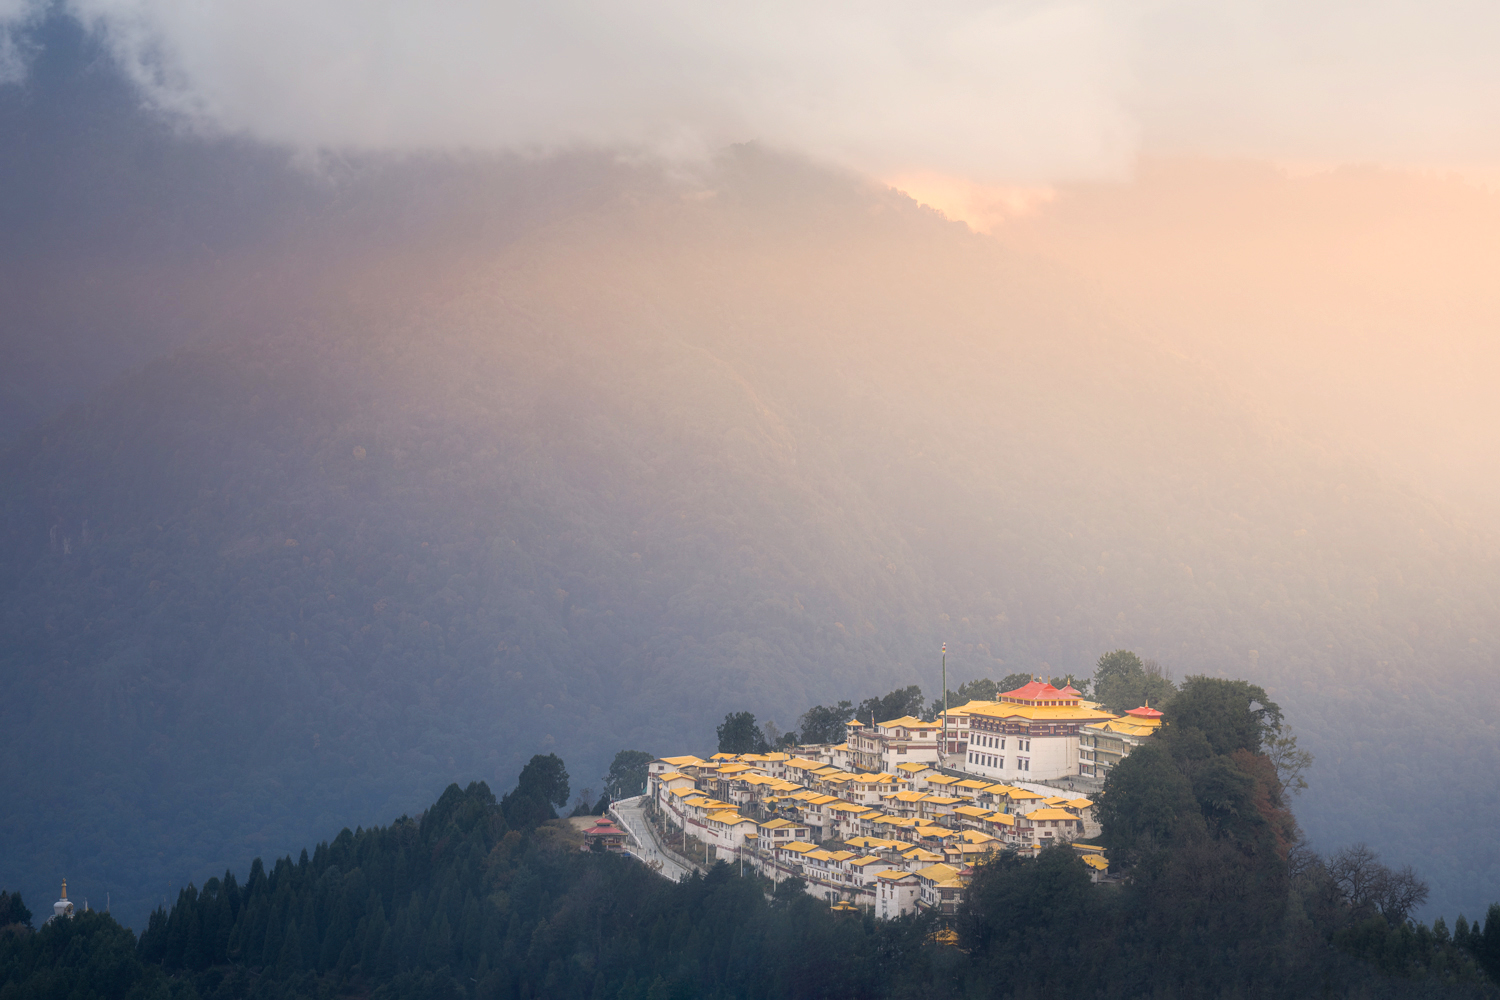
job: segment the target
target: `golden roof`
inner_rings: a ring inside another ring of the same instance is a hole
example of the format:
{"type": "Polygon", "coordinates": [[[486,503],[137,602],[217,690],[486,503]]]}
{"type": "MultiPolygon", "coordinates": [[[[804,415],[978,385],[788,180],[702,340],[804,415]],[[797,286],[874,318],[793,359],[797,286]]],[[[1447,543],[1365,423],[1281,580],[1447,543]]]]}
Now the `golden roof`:
{"type": "Polygon", "coordinates": [[[942,863],[938,863],[915,871],[913,874],[920,878],[937,883],[946,882],[956,880],[959,874],[958,870],[949,865],[942,863]]]}
{"type": "Polygon", "coordinates": [[[1032,705],[1002,702],[971,708],[970,714],[1000,719],[1020,718],[1032,721],[1070,721],[1087,722],[1115,718],[1111,713],[1085,708],[1080,705],[1065,706],[1061,705],[1032,705]]]}
{"type": "Polygon", "coordinates": [[[913,729],[937,729],[938,723],[934,722],[924,722],[908,715],[888,721],[876,723],[879,728],[893,728],[897,727],[913,729]]]}
{"type": "Polygon", "coordinates": [[[720,811],[722,812],[711,813],[707,815],[707,819],[716,822],[726,823],[726,825],[736,825],[744,823],[754,823],[754,821],[740,815],[736,812],[732,811],[720,811]]]}
{"type": "Polygon", "coordinates": [[[1045,808],[1026,813],[1026,818],[1031,821],[1044,820],[1072,820],[1076,818],[1073,814],[1059,808],[1045,808]]]}

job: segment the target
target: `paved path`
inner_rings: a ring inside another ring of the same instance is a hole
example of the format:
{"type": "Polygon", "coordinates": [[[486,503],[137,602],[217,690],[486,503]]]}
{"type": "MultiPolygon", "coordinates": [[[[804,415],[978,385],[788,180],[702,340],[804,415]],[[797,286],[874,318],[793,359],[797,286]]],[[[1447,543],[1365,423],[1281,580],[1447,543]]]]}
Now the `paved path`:
{"type": "Polygon", "coordinates": [[[662,849],[644,815],[644,795],[610,803],[610,811],[630,836],[630,850],[636,857],[647,862],[660,862],[662,875],[679,882],[690,872],[662,849]]]}

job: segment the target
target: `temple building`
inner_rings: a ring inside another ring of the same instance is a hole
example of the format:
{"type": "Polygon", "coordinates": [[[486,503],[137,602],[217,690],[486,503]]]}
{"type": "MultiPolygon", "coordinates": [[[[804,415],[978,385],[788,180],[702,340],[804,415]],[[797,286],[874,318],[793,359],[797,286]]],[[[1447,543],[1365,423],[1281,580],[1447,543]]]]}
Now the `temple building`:
{"type": "Polygon", "coordinates": [[[1038,679],[1022,687],[999,695],[993,702],[972,702],[964,707],[968,715],[968,735],[962,769],[992,780],[1046,780],[1080,774],[1080,735],[1084,727],[1113,720],[1112,714],[1083,706],[1081,693],[1069,686],[1060,689],[1038,679]]]}
{"type": "Polygon", "coordinates": [[[1125,756],[1144,739],[1156,735],[1162,724],[1162,712],[1145,705],[1127,712],[1125,716],[1085,725],[1080,735],[1078,773],[1102,779],[1125,756]]]}

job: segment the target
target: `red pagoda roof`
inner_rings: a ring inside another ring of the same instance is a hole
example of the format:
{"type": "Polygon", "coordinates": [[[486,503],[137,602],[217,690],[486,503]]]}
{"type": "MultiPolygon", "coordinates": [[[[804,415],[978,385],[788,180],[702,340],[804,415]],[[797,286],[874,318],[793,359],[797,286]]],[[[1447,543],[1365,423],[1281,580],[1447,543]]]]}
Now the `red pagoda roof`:
{"type": "Polygon", "coordinates": [[[1148,706],[1143,706],[1127,711],[1127,715],[1140,718],[1158,718],[1162,717],[1163,713],[1148,706]]]}
{"type": "Polygon", "coordinates": [[[1082,695],[1069,687],[1066,691],[1057,689],[1049,683],[1034,680],[1020,688],[998,695],[999,700],[1032,703],[1054,701],[1074,701],[1082,695]]]}
{"type": "Polygon", "coordinates": [[[613,825],[610,819],[605,818],[598,821],[595,825],[584,832],[585,835],[594,834],[598,835],[619,834],[623,834],[623,831],[613,825]]]}
{"type": "Polygon", "coordinates": [[[1082,693],[1076,689],[1070,684],[1068,684],[1062,689],[1060,689],[1060,694],[1070,697],[1082,697],[1082,693]]]}

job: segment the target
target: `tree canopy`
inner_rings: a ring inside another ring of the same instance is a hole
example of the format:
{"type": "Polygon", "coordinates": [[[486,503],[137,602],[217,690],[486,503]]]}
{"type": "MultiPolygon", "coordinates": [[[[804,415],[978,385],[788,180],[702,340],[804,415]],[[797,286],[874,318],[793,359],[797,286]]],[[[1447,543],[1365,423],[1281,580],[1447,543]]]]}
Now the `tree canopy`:
{"type": "Polygon", "coordinates": [[[849,701],[841,701],[833,706],[815,706],[803,714],[800,719],[800,739],[803,744],[820,744],[839,743],[845,738],[847,724],[854,716],[853,704],[849,701]]]}
{"type": "Polygon", "coordinates": [[[521,772],[516,787],[501,800],[501,808],[510,824],[517,827],[533,826],[547,819],[557,818],[553,807],[565,806],[570,795],[569,778],[564,762],[556,754],[534,755],[521,772]]]}
{"type": "Polygon", "coordinates": [[[766,753],[770,748],[768,742],[762,730],[758,727],[754,714],[747,711],[727,714],[722,724],[717,728],[718,752],[734,754],[755,753],[766,753]]]}
{"type": "Polygon", "coordinates": [[[1097,662],[1092,682],[1093,699],[1098,701],[1111,711],[1119,714],[1144,705],[1161,708],[1171,701],[1177,689],[1157,662],[1143,660],[1130,650],[1118,649],[1102,655],[1097,662]]]}
{"type": "Polygon", "coordinates": [[[652,754],[635,750],[621,750],[615,755],[605,779],[605,790],[608,796],[615,800],[631,797],[643,793],[646,787],[650,764],[655,758],[652,754]]]}
{"type": "Polygon", "coordinates": [[[915,684],[905,687],[896,689],[883,696],[868,698],[861,702],[856,710],[855,718],[868,725],[872,719],[876,723],[906,716],[923,718],[925,701],[921,688],[915,684]]]}
{"type": "Polygon", "coordinates": [[[1202,732],[1215,754],[1229,754],[1241,748],[1255,755],[1261,752],[1263,739],[1279,730],[1282,719],[1281,708],[1269,699],[1262,688],[1242,680],[1231,680],[1191,675],[1185,680],[1182,688],[1166,708],[1163,721],[1167,726],[1182,729],[1195,729],[1202,732]]]}

